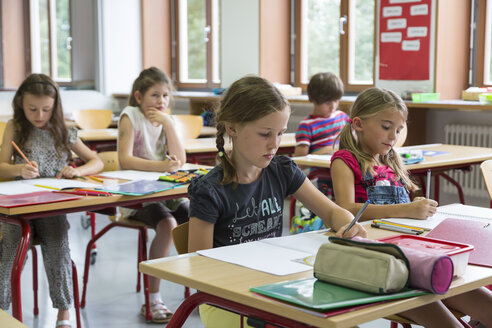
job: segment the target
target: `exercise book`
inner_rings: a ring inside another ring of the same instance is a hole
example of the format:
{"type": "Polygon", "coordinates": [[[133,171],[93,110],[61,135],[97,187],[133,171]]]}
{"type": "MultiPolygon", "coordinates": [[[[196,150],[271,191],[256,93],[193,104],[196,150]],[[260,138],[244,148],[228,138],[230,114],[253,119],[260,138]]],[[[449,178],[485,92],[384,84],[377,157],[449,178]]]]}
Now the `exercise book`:
{"type": "Polygon", "coordinates": [[[287,281],[250,288],[250,291],[287,302],[304,307],[321,311],[338,308],[382,301],[413,297],[429,293],[421,290],[405,289],[399,292],[390,294],[373,294],[321,281],[314,278],[305,278],[300,280],[287,281]]]}
{"type": "Polygon", "coordinates": [[[65,189],[82,188],[89,189],[101,186],[100,184],[90,183],[73,179],[67,179],[63,178],[59,179],[55,178],[37,178],[33,179],[19,180],[23,182],[22,183],[31,185],[47,189],[61,190],[65,189]]]}
{"type": "Polygon", "coordinates": [[[0,182],[0,194],[5,195],[15,195],[28,193],[40,191],[47,191],[47,189],[42,187],[38,187],[36,186],[23,183],[23,180],[16,180],[14,181],[10,181],[0,182]]]}
{"type": "Polygon", "coordinates": [[[184,184],[180,183],[176,183],[160,181],[142,180],[137,180],[124,183],[115,186],[111,186],[100,188],[95,189],[116,194],[121,194],[125,195],[138,196],[159,192],[175,188],[184,184]]]}
{"type": "Polygon", "coordinates": [[[474,246],[474,250],[470,254],[468,262],[470,264],[492,267],[492,222],[475,221],[451,218],[447,218],[425,236],[434,238],[457,242],[469,244],[474,246]]]}
{"type": "Polygon", "coordinates": [[[326,231],[311,232],[282,237],[262,239],[262,240],[215,248],[197,251],[198,254],[218,260],[238,265],[259,271],[281,276],[305,271],[312,270],[312,266],[309,261],[304,261],[311,258],[315,255],[322,244],[328,242],[328,237],[324,234],[326,231]]]}
{"type": "Polygon", "coordinates": [[[431,230],[438,226],[443,221],[447,218],[459,218],[465,220],[473,220],[487,223],[488,222],[492,223],[492,209],[460,204],[452,204],[438,207],[437,212],[431,217],[424,220],[405,218],[385,218],[380,220],[384,221],[393,222],[415,227],[422,228],[426,230],[431,230]]]}

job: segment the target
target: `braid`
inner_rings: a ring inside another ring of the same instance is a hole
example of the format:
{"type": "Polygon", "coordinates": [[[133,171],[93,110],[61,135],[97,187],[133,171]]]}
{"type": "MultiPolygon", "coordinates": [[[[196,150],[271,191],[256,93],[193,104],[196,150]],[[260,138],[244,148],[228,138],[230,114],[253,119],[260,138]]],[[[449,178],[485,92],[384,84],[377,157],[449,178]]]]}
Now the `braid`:
{"type": "Polygon", "coordinates": [[[226,123],[222,122],[217,123],[216,146],[219,152],[218,156],[223,168],[224,176],[221,184],[228,184],[234,181],[237,176],[235,168],[232,162],[229,157],[225,151],[224,147],[225,143],[224,137],[225,133],[225,124],[226,123]]]}

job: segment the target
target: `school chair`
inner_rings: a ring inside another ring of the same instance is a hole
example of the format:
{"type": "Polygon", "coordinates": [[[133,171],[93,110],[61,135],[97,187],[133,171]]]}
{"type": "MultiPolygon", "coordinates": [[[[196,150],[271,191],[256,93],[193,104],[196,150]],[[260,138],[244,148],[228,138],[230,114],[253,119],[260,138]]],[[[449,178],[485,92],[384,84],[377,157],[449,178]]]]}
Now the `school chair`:
{"type": "Polygon", "coordinates": [[[492,209],[492,160],[487,160],[483,162],[482,162],[480,166],[480,167],[486,188],[488,192],[490,199],[490,206],[492,209]]]}
{"type": "MultiPolygon", "coordinates": [[[[93,251],[93,246],[97,240],[114,227],[120,227],[138,230],[137,255],[137,282],[136,291],[140,293],[141,287],[140,272],[138,269],[139,262],[147,260],[147,229],[151,227],[141,222],[133,220],[130,218],[123,217],[118,213],[116,213],[116,209],[106,211],[111,222],[105,227],[91,238],[87,245],[86,250],[83,281],[83,289],[81,301],[81,307],[84,308],[86,303],[87,285],[89,277],[89,268],[93,251]]],[[[119,166],[118,161],[118,155],[116,151],[112,151],[108,152],[103,152],[98,154],[104,164],[104,171],[117,170],[119,166]]],[[[144,294],[146,309],[146,320],[151,320],[149,296],[148,277],[143,275],[144,294]]]]}
{"type": "Polygon", "coordinates": [[[203,127],[203,117],[199,115],[172,115],[172,119],[173,118],[176,125],[177,132],[181,139],[193,139],[198,138],[200,134],[203,127]]]}
{"type": "Polygon", "coordinates": [[[80,110],[75,110],[73,113],[74,120],[81,129],[105,129],[109,127],[111,123],[112,119],[112,114],[113,114],[112,110],[108,109],[82,109],[80,110]]]}
{"type": "MultiPolygon", "coordinates": [[[[385,317],[384,319],[389,320],[391,321],[390,326],[392,328],[398,328],[399,323],[403,328],[412,328],[412,324],[416,325],[418,324],[410,320],[402,317],[396,314],[385,317]]],[[[466,316],[466,315],[452,309],[449,309],[452,313],[464,328],[472,328],[469,324],[462,319],[462,318],[466,316]]]]}
{"type": "MultiPolygon", "coordinates": [[[[188,253],[188,236],[189,222],[185,222],[185,223],[179,225],[172,230],[172,232],[173,242],[178,254],[184,254],[188,253]]],[[[186,298],[190,296],[190,291],[189,287],[185,286],[184,298],[185,297],[186,298]]]]}
{"type": "Polygon", "coordinates": [[[7,122],[3,121],[0,121],[0,147],[1,149],[1,145],[3,140],[3,136],[6,126],[7,122]]]}

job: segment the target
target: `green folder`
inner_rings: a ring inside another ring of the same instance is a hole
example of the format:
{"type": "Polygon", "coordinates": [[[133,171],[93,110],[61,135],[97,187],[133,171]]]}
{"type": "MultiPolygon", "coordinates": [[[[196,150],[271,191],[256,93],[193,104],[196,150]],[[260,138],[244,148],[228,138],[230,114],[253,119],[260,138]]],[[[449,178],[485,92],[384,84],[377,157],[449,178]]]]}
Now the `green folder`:
{"type": "Polygon", "coordinates": [[[250,288],[250,291],[276,299],[297,305],[321,311],[326,310],[345,307],[371,303],[388,300],[392,300],[412,297],[427,294],[429,293],[421,290],[405,289],[397,293],[387,294],[373,294],[336,285],[320,281],[315,278],[306,278],[301,280],[287,281],[250,288]]]}
{"type": "Polygon", "coordinates": [[[117,194],[121,194],[125,195],[138,196],[159,192],[175,188],[184,184],[185,183],[175,183],[162,181],[142,180],[137,180],[115,185],[117,186],[111,186],[99,188],[94,189],[117,194]]]}

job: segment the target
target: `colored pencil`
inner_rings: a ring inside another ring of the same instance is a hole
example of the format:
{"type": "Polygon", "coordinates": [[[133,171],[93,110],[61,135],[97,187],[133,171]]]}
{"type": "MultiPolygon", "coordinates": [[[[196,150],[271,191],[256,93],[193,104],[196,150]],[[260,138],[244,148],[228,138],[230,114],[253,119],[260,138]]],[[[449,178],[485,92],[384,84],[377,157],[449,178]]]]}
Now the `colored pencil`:
{"type": "Polygon", "coordinates": [[[16,144],[13,140],[11,142],[13,146],[21,156],[29,165],[33,166],[33,165],[24,154],[16,144]]]}

